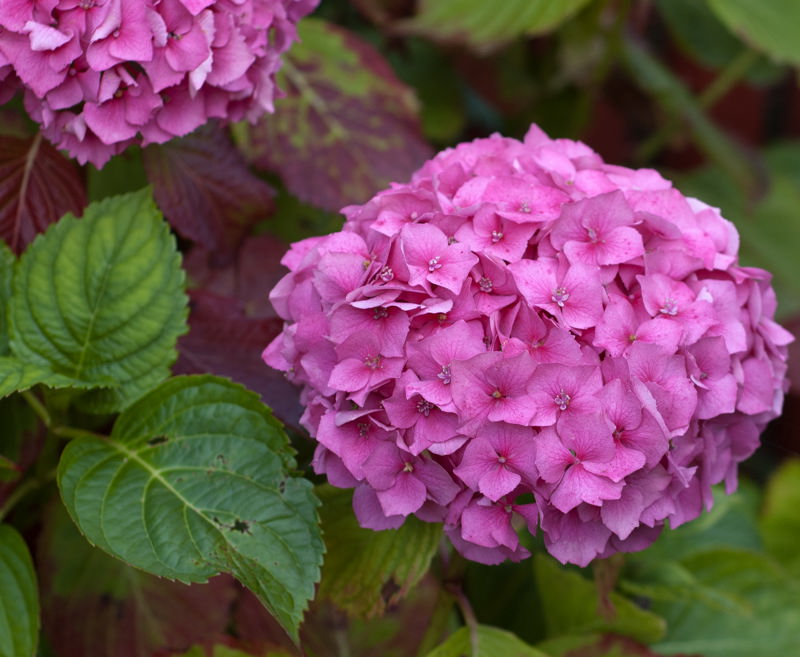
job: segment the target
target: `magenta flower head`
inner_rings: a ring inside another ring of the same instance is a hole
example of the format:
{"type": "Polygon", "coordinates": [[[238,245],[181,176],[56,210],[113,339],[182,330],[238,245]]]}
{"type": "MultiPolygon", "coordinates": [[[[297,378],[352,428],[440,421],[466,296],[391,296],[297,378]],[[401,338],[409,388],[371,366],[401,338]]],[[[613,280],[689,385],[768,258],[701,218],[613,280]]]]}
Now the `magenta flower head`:
{"type": "Polygon", "coordinates": [[[470,559],[490,564],[527,556],[517,531],[542,532],[547,550],[561,561],[585,565],[596,557],[646,548],[668,522],[674,528],[713,506],[712,485],[723,482],[729,493],[737,487],[737,465],[758,447],[760,431],[782,410],[789,333],[773,321],[776,302],[767,271],[738,265],[738,233],[717,209],[685,196],[654,171],[610,166],[583,143],[551,139],[533,125],[522,142],[495,135],[444,151],[423,166],[407,184],[395,184],[365,204],[344,208],[347,220],[341,232],[296,243],[281,261],[291,270],[270,293],[273,306],[286,321],[282,333],[264,350],[264,360],[303,387],[304,425],[318,442],[313,466],[336,487],[354,487],[354,510],[362,526],[375,529],[398,527],[411,513],[426,521],[442,522],[455,547],[470,559]]]}
{"type": "Polygon", "coordinates": [[[315,0],[0,0],[0,84],[11,89],[15,77],[24,89],[26,108],[48,139],[84,163],[88,160],[99,166],[131,144],[161,143],[190,132],[212,117],[230,121],[246,118],[253,120],[271,109],[276,92],[274,75],[280,66],[280,56],[297,37],[295,23],[319,3],[315,0]]]}

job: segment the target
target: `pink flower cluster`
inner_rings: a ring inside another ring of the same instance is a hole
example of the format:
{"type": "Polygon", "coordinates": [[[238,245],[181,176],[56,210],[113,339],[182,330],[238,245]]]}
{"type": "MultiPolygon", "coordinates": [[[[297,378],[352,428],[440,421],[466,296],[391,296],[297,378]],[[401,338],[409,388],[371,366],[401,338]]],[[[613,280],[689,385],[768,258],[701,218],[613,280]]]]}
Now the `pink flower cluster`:
{"type": "Polygon", "coordinates": [[[542,531],[547,549],[561,561],[585,565],[595,557],[645,548],[668,522],[675,528],[713,505],[711,486],[724,480],[728,493],[737,486],[737,464],[756,450],[761,430],[782,408],[789,333],[772,321],[776,303],[768,272],[737,264],[738,232],[716,209],[680,193],[656,172],[608,165],[584,143],[550,139],[534,125],[522,141],[493,136],[445,151],[424,165],[407,184],[395,184],[362,206],[346,207],[344,231],[295,243],[282,262],[291,270],[270,293],[271,302],[286,322],[283,332],[265,349],[264,360],[303,386],[304,424],[318,441],[314,467],[338,487],[354,487],[354,509],[362,525],[374,529],[398,527],[408,515],[443,524],[455,547],[468,558],[487,563],[526,557],[516,530],[542,531]]]}
{"type": "Polygon", "coordinates": [[[46,137],[84,163],[88,160],[99,166],[131,144],[159,143],[187,134],[213,117],[232,121],[257,118],[265,111],[271,111],[281,54],[296,38],[295,22],[315,8],[317,0],[0,0],[0,84],[9,91],[16,76],[25,89],[25,105],[32,118],[41,124],[46,137]]]}

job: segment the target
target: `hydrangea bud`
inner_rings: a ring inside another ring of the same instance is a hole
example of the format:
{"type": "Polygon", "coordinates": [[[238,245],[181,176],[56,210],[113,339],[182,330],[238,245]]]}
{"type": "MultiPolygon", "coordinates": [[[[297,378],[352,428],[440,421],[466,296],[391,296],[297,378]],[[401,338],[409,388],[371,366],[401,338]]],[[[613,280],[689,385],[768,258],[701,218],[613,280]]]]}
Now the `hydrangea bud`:
{"type": "Polygon", "coordinates": [[[174,137],[187,134],[213,117],[228,121],[253,120],[274,107],[275,74],[280,66],[280,56],[297,37],[295,23],[319,4],[316,0],[0,0],[0,82],[7,91],[17,82],[23,87],[25,107],[48,139],[83,163],[89,161],[99,166],[131,144],[163,143],[174,137]]]}
{"type": "Polygon", "coordinates": [[[522,142],[494,135],[444,151],[417,171],[408,184],[395,184],[363,205],[344,208],[347,220],[341,232],[296,243],[281,261],[290,271],[270,293],[275,310],[286,320],[282,333],[264,350],[263,359],[302,387],[303,424],[318,442],[313,466],[335,486],[354,488],[354,510],[362,526],[375,529],[398,527],[411,513],[426,521],[442,522],[454,546],[468,558],[488,564],[527,556],[516,531],[542,532],[546,547],[559,561],[585,565],[596,557],[642,549],[655,539],[667,521],[674,528],[712,506],[712,485],[723,482],[729,493],[737,487],[737,465],[758,447],[760,431],[782,410],[789,333],[773,321],[776,303],[768,272],[738,264],[738,233],[716,208],[682,194],[655,171],[608,165],[584,143],[551,139],[533,125],[522,142]]]}

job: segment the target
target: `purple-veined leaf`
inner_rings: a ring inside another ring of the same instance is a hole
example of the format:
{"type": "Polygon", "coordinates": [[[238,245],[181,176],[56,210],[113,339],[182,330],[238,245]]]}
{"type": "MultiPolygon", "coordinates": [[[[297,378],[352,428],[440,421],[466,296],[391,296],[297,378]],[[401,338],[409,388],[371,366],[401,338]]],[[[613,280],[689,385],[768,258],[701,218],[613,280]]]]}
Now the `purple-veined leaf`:
{"type": "Polygon", "coordinates": [[[0,236],[17,255],[41,232],[67,212],[80,216],[86,202],[85,191],[76,167],[38,134],[28,139],[0,135],[0,236]]]}
{"type": "Polygon", "coordinates": [[[272,190],[267,184],[249,171],[243,158],[233,145],[225,132],[214,124],[209,124],[186,137],[173,140],[162,145],[151,145],[143,151],[143,161],[147,176],[153,187],[154,196],[159,207],[172,225],[181,235],[221,254],[223,258],[229,255],[253,224],[269,215],[272,208],[272,190]]]}
{"type": "Polygon", "coordinates": [[[348,31],[318,19],[307,19],[299,25],[301,40],[286,56],[279,77],[279,84],[286,92],[286,97],[276,101],[276,114],[265,117],[254,127],[243,127],[239,136],[246,153],[256,165],[279,174],[290,191],[302,200],[329,210],[338,210],[346,204],[364,202],[389,182],[406,178],[430,156],[431,151],[421,138],[415,97],[411,89],[399,81],[384,58],[370,45],[348,31]]]}
{"type": "Polygon", "coordinates": [[[268,343],[280,332],[282,324],[277,318],[249,317],[245,315],[238,300],[201,290],[190,291],[190,332],[182,337],[178,341],[179,358],[173,369],[176,374],[186,374],[208,372],[233,379],[260,394],[263,400],[285,424],[297,428],[302,409],[299,402],[299,391],[285,379],[282,373],[273,370],[262,362],[261,353],[268,343]]]}

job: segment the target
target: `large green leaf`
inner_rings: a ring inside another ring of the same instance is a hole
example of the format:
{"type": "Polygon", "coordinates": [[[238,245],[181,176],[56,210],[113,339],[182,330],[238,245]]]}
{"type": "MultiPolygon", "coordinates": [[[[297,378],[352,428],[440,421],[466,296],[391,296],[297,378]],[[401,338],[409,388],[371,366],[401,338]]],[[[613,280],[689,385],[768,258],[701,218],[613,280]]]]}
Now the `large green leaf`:
{"type": "Polygon", "coordinates": [[[429,653],[427,657],[499,657],[548,657],[543,652],[523,642],[513,634],[504,630],[479,624],[475,629],[473,638],[469,628],[463,627],[450,636],[447,641],[429,653]]]}
{"type": "Polygon", "coordinates": [[[11,351],[28,365],[49,369],[55,374],[102,387],[114,387],[96,398],[96,410],[109,411],[121,409],[169,374],[169,367],[176,357],[175,341],[186,329],[186,298],[183,291],[184,277],[174,239],[154,205],[148,189],[90,204],[81,220],[68,215],[35,240],[19,261],[14,278],[11,317],[11,351]]]}
{"type": "Polygon", "coordinates": [[[795,0],[707,0],[710,7],[728,28],[753,47],[764,52],[777,61],[800,66],[800,50],[797,45],[800,40],[800,4],[795,0]]]}
{"type": "Polygon", "coordinates": [[[286,435],[255,394],[227,380],[209,376],[192,376],[169,379],[121,413],[108,440],[90,438],[73,440],[64,451],[59,465],[58,481],[66,507],[89,541],[132,565],[155,574],[188,582],[201,582],[221,571],[229,572],[250,588],[294,638],[308,600],[312,598],[324,547],[319,533],[316,509],[318,503],[308,481],[286,475],[294,464],[286,435]]]}
{"type": "Polygon", "coordinates": [[[35,362],[28,362],[12,356],[0,356],[0,398],[4,397],[18,391],[24,391],[39,383],[46,382],[49,387],[57,388],[66,387],[79,387],[83,388],[92,387],[92,383],[77,380],[61,374],[54,373],[47,367],[35,362]]]}
{"type": "Polygon", "coordinates": [[[33,657],[36,653],[39,630],[39,608],[36,578],[31,558],[26,544],[17,531],[9,525],[0,525],[0,657],[33,657]]]}
{"type": "Polygon", "coordinates": [[[387,605],[392,605],[405,596],[427,572],[442,535],[441,525],[423,522],[411,517],[399,529],[376,532],[360,527],[352,511],[350,492],[323,486],[319,491],[322,504],[321,516],[326,548],[326,556],[319,593],[320,597],[327,597],[352,615],[368,617],[382,614],[387,605]]]}
{"type": "Polygon", "coordinates": [[[689,596],[671,600],[653,600],[653,609],[667,620],[668,633],[663,641],[652,646],[660,654],[701,654],[705,657],[783,657],[797,654],[800,647],[800,580],[791,577],[765,556],[743,550],[721,549],[704,552],[684,559],[680,563],[706,591],[719,591],[719,597],[702,600],[689,596]],[[738,604],[719,604],[722,599],[737,600],[738,604]]]}
{"type": "Polygon", "coordinates": [[[488,50],[525,34],[536,35],[552,31],[592,0],[583,0],[505,0],[501,3],[493,3],[482,0],[421,0],[417,16],[403,23],[403,28],[440,39],[462,41],[479,50],[488,50]]]}
{"type": "Polygon", "coordinates": [[[766,491],[764,509],[761,519],[761,528],[767,550],[783,563],[795,569],[800,576],[800,551],[798,547],[798,536],[800,536],[800,468],[800,459],[796,458],[785,462],[773,476],[769,483],[766,491]]]}
{"type": "Polygon", "coordinates": [[[547,628],[548,637],[553,637],[595,633],[611,633],[627,636],[649,644],[664,637],[665,625],[662,618],[639,607],[622,595],[611,592],[610,600],[615,610],[614,618],[605,619],[598,610],[598,594],[594,583],[584,578],[578,573],[561,567],[550,557],[539,554],[534,557],[534,567],[538,589],[542,602],[542,610],[547,628]]]}
{"type": "Polygon", "coordinates": [[[15,259],[12,252],[4,242],[0,242],[0,356],[8,354],[8,333],[7,308],[11,293],[11,284],[15,259]]]}

